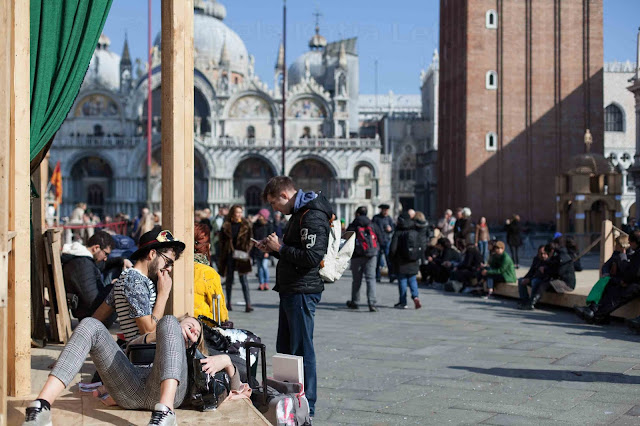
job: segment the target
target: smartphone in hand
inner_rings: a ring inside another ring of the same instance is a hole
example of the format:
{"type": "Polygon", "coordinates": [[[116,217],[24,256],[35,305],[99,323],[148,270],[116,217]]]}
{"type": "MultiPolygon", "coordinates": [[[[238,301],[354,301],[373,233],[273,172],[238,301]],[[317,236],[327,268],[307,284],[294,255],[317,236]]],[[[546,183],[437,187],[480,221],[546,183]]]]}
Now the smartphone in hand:
{"type": "Polygon", "coordinates": [[[261,241],[259,241],[253,238],[250,238],[250,240],[256,244],[260,245],[261,243],[261,241]]]}

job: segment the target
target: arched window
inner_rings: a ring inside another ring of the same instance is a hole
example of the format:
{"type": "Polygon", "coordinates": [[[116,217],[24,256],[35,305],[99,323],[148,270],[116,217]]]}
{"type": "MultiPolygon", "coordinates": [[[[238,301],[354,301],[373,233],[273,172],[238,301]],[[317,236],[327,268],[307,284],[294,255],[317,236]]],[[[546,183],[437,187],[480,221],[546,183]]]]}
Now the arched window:
{"type": "Polygon", "coordinates": [[[490,10],[486,12],[486,28],[491,29],[496,29],[497,27],[497,12],[494,10],[490,10]]]}
{"type": "Polygon", "coordinates": [[[494,71],[488,71],[486,74],[486,88],[492,90],[493,90],[497,89],[498,82],[497,81],[497,73],[494,71]]]}
{"type": "Polygon", "coordinates": [[[496,151],[497,149],[497,136],[494,132],[490,132],[486,134],[485,139],[485,146],[487,151],[496,151]]]}
{"type": "Polygon", "coordinates": [[[623,115],[622,111],[619,107],[614,104],[609,104],[605,109],[605,131],[609,131],[624,132],[623,115]]]}
{"type": "Polygon", "coordinates": [[[251,125],[247,127],[247,138],[250,139],[256,138],[255,137],[255,127],[251,125]]]}
{"type": "Polygon", "coordinates": [[[104,136],[104,132],[102,126],[98,124],[97,124],[95,125],[94,126],[94,136],[104,136]]]}

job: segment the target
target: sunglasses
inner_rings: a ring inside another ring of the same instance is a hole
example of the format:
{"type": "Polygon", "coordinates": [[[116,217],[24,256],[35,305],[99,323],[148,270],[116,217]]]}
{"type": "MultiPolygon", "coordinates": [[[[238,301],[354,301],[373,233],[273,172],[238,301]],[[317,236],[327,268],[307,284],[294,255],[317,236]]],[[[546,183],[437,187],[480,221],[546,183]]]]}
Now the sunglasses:
{"type": "Polygon", "coordinates": [[[165,261],[165,267],[162,269],[168,269],[173,267],[174,265],[174,260],[169,258],[169,257],[164,254],[160,252],[156,252],[161,256],[162,256],[165,261]]]}

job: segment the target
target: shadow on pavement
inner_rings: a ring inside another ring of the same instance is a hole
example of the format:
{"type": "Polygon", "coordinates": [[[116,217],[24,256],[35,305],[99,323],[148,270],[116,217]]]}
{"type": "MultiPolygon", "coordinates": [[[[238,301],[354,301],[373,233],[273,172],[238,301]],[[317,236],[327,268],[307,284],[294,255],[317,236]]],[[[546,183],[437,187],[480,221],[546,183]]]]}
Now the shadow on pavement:
{"type": "Polygon", "coordinates": [[[585,382],[599,382],[621,384],[640,384],[640,376],[628,376],[620,373],[600,372],[578,371],[551,370],[537,369],[493,368],[483,368],[460,366],[449,366],[448,368],[459,370],[464,370],[475,373],[496,376],[515,378],[542,380],[585,382]]]}

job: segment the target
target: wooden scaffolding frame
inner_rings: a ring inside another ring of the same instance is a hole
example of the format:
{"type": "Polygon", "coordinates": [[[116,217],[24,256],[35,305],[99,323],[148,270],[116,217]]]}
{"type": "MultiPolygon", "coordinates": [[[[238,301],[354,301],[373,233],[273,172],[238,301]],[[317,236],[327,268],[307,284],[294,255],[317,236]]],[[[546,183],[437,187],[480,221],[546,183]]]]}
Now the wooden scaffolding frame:
{"type": "MultiPolygon", "coordinates": [[[[6,424],[7,396],[23,396],[31,394],[31,326],[30,315],[31,303],[30,272],[30,167],[29,163],[30,107],[30,34],[29,1],[7,0],[0,2],[0,57],[4,59],[0,65],[0,201],[0,263],[0,349],[2,356],[0,367],[0,425],[6,424]]],[[[177,263],[173,273],[173,296],[166,310],[170,313],[193,313],[193,215],[193,153],[193,0],[162,0],[162,72],[163,76],[162,105],[162,146],[163,216],[165,228],[171,229],[175,236],[185,242],[187,248],[181,261],[177,263]]],[[[34,222],[40,223],[42,219],[34,217],[34,222]]]]}

